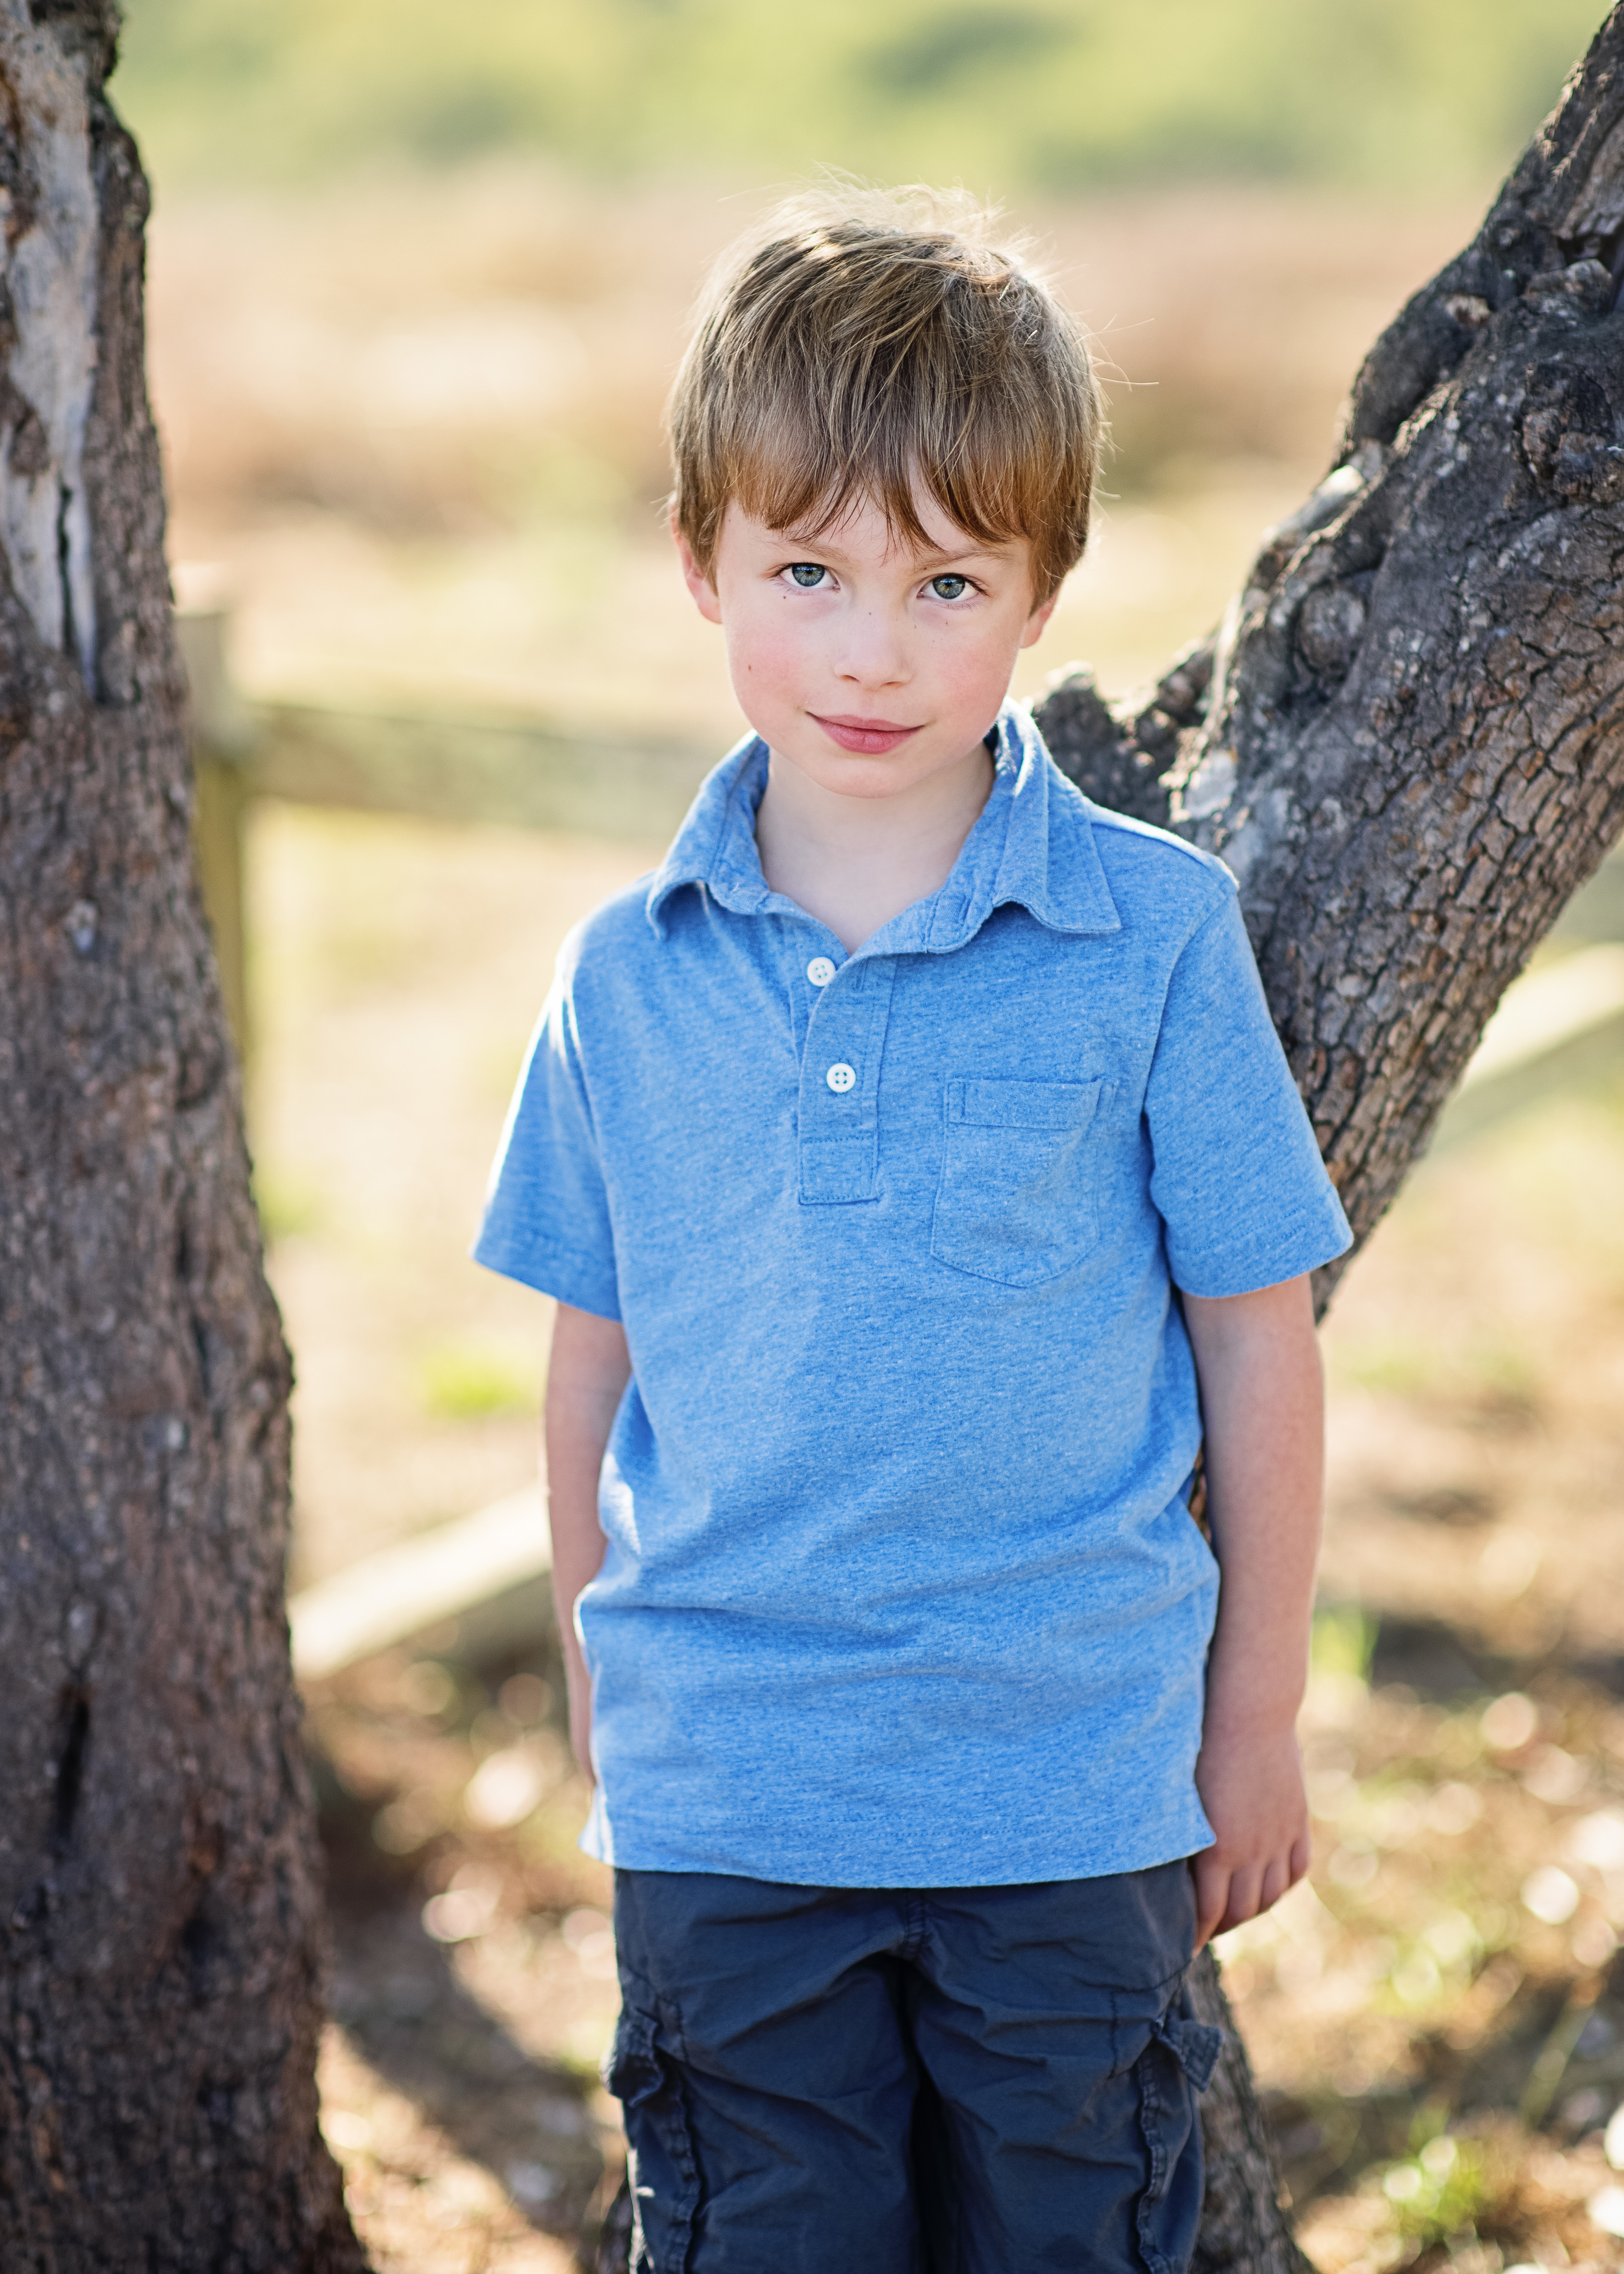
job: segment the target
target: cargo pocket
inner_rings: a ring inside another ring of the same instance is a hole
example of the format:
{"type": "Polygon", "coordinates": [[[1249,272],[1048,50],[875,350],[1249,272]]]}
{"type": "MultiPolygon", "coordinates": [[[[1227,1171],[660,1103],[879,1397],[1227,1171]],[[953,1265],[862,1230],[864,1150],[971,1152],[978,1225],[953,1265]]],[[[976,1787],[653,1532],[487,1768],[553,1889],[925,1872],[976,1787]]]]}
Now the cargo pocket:
{"type": "Polygon", "coordinates": [[[1104,1086],[1102,1081],[1051,1082],[956,1079],[947,1083],[943,1165],[932,1224],[931,1254],[959,1271],[1016,1287],[1039,1285],[1072,1268],[1094,1242],[1096,1180],[1088,1137],[1104,1086]]]}
{"type": "Polygon", "coordinates": [[[628,2151],[628,2180],[635,2221],[628,2274],[685,2274],[700,2189],[678,2068],[661,2040],[661,2026],[654,2014],[627,2003],[623,2007],[603,2073],[605,2087],[621,2103],[628,2151]]]}
{"type": "Polygon", "coordinates": [[[1182,1986],[1177,1998],[1153,2026],[1150,2038],[1136,2066],[1141,2128],[1147,2157],[1148,2178],[1138,2210],[1139,2252],[1149,2274],[1186,2274],[1199,2225],[1203,2195],[1203,2169],[1197,2095],[1207,2090],[1223,2044],[1222,2031],[1193,2018],[1187,1989],[1182,1986]]]}

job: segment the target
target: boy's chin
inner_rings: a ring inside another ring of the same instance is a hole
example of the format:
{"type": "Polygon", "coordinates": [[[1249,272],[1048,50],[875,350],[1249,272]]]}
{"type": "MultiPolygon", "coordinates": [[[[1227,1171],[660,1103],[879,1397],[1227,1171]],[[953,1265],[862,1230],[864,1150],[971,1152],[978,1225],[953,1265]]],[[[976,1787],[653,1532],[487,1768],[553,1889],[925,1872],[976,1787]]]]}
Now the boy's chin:
{"type": "Polygon", "coordinates": [[[918,791],[932,782],[958,775],[962,765],[986,753],[979,741],[957,756],[944,757],[913,742],[884,755],[849,754],[825,742],[823,748],[808,748],[800,736],[776,742],[764,736],[776,768],[787,768],[824,794],[860,802],[877,802],[918,791]]]}
{"type": "Polygon", "coordinates": [[[783,742],[769,743],[773,767],[781,772],[784,768],[825,794],[863,800],[887,797],[910,786],[911,771],[899,764],[896,756],[873,757],[845,754],[835,749],[815,752],[795,748],[786,736],[783,742]]]}

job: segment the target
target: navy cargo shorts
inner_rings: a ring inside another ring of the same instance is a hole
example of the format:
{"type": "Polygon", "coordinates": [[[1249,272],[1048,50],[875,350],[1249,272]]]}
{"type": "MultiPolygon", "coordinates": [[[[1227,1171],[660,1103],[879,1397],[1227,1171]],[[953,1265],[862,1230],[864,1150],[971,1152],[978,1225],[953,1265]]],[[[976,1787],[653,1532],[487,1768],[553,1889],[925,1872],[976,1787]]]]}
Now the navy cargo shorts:
{"type": "Polygon", "coordinates": [[[1194,1933],[1194,1890],[1183,1862],[1119,1876],[1018,1886],[908,1890],[807,1887],[713,1875],[617,1871],[614,1909],[623,2007],[605,2075],[624,2109],[636,2222],[631,2261],[635,2274],[1025,2274],[1087,2268],[1094,2274],[1184,2274],[1195,2240],[1203,2192],[1196,2093],[1208,2082],[1222,2036],[1192,2018],[1184,1985],[1194,1933]]]}

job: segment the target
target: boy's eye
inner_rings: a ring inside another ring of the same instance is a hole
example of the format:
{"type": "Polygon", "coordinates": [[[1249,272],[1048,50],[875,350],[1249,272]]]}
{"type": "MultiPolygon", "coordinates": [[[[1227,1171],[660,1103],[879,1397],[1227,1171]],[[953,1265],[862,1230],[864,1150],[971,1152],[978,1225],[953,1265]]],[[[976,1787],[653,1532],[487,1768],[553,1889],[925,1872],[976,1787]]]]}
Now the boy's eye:
{"type": "Polygon", "coordinates": [[[948,573],[931,579],[929,590],[933,597],[944,601],[953,601],[960,599],[968,588],[968,579],[961,575],[948,573]]]}
{"type": "Polygon", "coordinates": [[[791,565],[789,572],[796,584],[802,589],[813,589],[823,579],[827,572],[821,565],[803,562],[791,565]]]}

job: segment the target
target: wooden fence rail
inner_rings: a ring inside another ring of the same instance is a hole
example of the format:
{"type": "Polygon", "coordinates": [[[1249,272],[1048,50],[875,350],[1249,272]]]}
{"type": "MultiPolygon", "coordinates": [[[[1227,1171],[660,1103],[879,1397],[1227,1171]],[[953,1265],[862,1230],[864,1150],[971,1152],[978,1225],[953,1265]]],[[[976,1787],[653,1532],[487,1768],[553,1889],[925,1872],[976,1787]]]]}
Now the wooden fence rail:
{"type": "Polygon", "coordinates": [[[227,663],[228,611],[213,608],[177,612],[177,629],[192,688],[196,841],[200,882],[214,937],[227,1010],[244,1058],[252,1038],[244,980],[244,824],[252,803],[261,799],[365,812],[402,814],[454,824],[488,824],[658,842],[673,833],[718,751],[672,740],[575,735],[531,718],[441,716],[245,700],[235,687],[227,663]]]}
{"type": "MultiPolygon", "coordinates": [[[[532,718],[435,716],[244,700],[232,684],[226,659],[227,611],[215,608],[180,612],[177,621],[192,685],[197,781],[196,834],[201,885],[214,934],[228,1012],[245,1058],[251,1040],[244,981],[244,821],[255,799],[425,817],[453,824],[492,824],[654,841],[673,834],[717,751],[675,740],[578,736],[532,718]]],[[[1517,983],[1440,1126],[1434,1150],[1458,1142],[1539,1096],[1624,1054],[1624,963],[1613,950],[1624,939],[1624,850],[1619,851],[1572,903],[1551,937],[1563,961],[1517,983]]]]}

